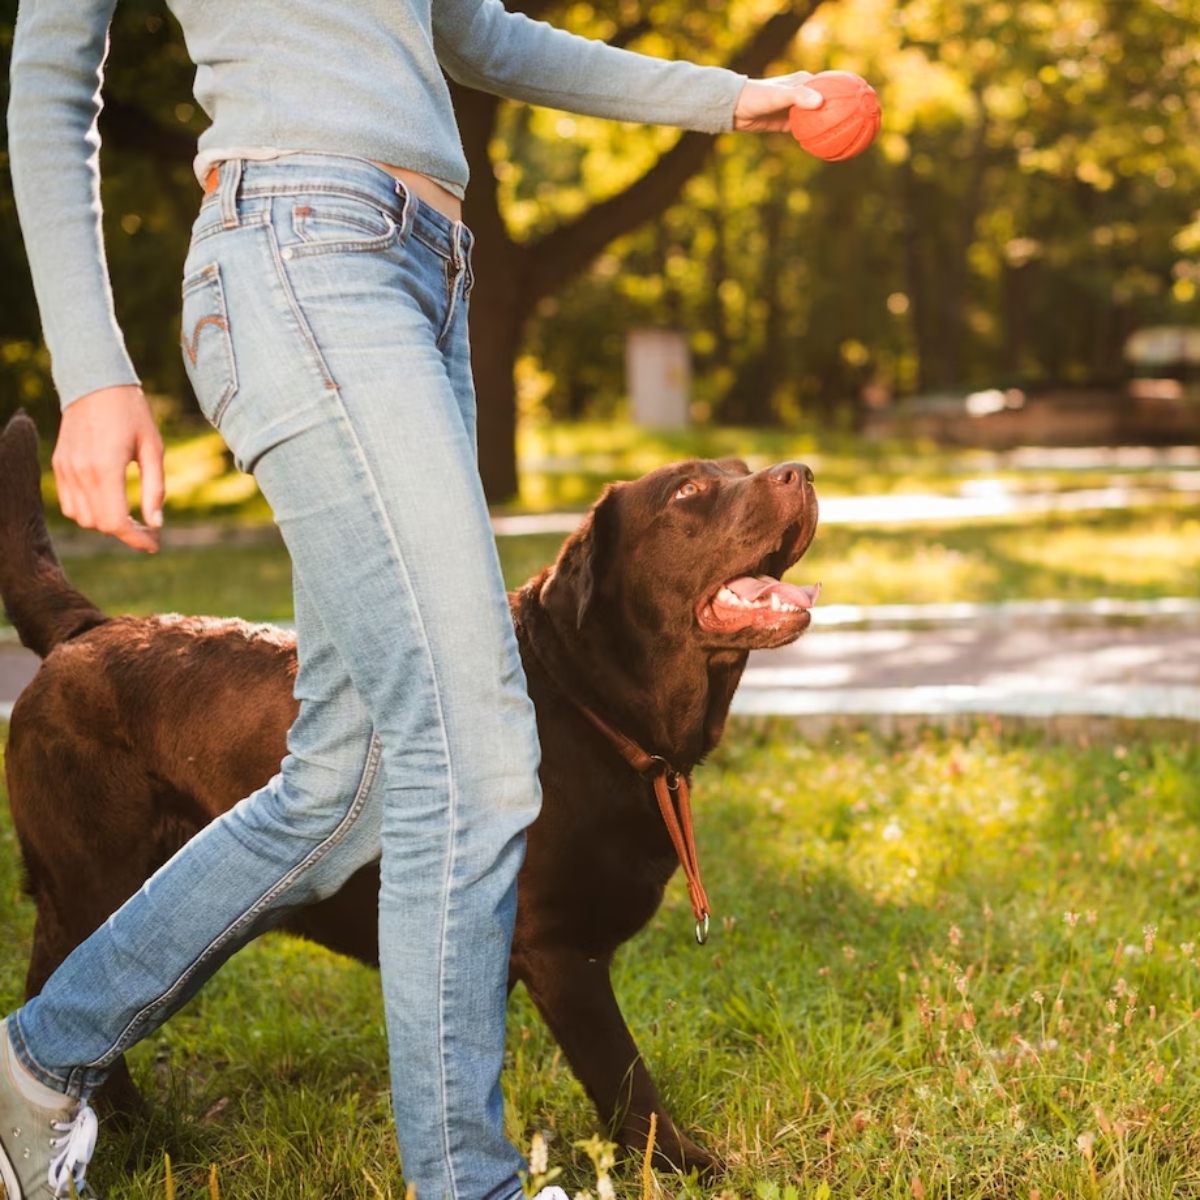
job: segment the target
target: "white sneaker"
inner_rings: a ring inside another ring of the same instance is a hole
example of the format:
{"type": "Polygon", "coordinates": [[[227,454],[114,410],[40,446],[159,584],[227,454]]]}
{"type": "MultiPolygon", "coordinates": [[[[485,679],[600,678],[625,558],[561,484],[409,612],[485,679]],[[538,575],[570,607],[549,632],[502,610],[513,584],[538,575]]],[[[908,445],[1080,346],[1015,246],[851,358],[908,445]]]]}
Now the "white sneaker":
{"type": "Polygon", "coordinates": [[[73,1193],[78,1196],[94,1196],[90,1189],[86,1190],[85,1172],[96,1142],[97,1118],[86,1102],[62,1096],[60,1105],[45,1107],[27,1099],[14,1073],[15,1056],[9,1043],[6,1022],[0,1022],[0,1175],[8,1200],[41,1200],[45,1197],[68,1197],[73,1193]]]}

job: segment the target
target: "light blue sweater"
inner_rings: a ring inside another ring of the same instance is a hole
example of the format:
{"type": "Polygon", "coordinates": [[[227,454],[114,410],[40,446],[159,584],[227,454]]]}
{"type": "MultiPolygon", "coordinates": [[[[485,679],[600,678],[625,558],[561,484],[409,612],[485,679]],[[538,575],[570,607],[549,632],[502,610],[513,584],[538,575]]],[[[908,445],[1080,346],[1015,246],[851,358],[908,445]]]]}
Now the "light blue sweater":
{"type": "MultiPolygon", "coordinates": [[[[584,39],[505,10],[500,0],[170,0],[197,68],[194,95],[212,122],[198,140],[197,175],[227,156],[266,158],[294,151],[330,151],[379,161],[427,174],[461,197],[469,175],[443,72],[460,83],[501,96],[590,115],[712,132],[728,131],[744,77],[726,70],[658,60],[584,39]]],[[[64,405],[101,387],[138,382],[115,318],[100,225],[97,119],[108,31],[116,0],[20,0],[10,75],[9,144],[14,189],[57,389],[64,405]]]]}

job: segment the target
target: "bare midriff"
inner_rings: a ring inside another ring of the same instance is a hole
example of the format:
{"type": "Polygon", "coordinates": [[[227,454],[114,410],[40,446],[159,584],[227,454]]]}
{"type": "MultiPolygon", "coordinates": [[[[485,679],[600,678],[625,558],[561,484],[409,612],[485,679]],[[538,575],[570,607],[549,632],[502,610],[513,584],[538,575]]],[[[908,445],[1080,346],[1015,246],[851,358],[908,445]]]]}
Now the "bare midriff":
{"type": "Polygon", "coordinates": [[[408,188],[420,199],[453,221],[460,221],[462,214],[462,203],[459,198],[431,178],[411,170],[372,160],[373,164],[404,184],[408,188]]]}

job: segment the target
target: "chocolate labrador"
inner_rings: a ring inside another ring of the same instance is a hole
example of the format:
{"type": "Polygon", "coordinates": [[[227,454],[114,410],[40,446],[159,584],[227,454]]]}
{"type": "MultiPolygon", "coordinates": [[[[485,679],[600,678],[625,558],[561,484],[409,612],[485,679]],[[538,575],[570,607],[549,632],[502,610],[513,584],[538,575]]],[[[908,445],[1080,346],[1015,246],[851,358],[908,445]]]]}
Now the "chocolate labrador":
{"type": "MultiPolygon", "coordinates": [[[[657,1114],[656,1157],[659,1166],[710,1171],[715,1157],[674,1128],[619,1009],[609,978],[613,953],[652,919],[682,858],[702,938],[708,914],[690,833],[687,789],[692,770],[719,741],[749,650],[789,644],[808,627],[817,589],[780,581],[813,541],[818,508],[810,470],[794,462],[752,472],[739,460],[691,460],[607,488],[550,565],[509,597],[541,736],[543,804],[520,875],[509,985],[522,982],[613,1136],[632,1149],[645,1147],[651,1114],[657,1114]]],[[[0,596],[21,640],[45,660],[12,713],[7,758],[9,798],[37,917],[26,994],[35,995],[59,962],[200,827],[276,772],[294,714],[295,646],[289,632],[241,621],[165,616],[109,618],[67,582],[52,547],[40,499],[36,433],[30,419],[18,414],[0,437],[0,596]]],[[[377,868],[360,871],[334,897],[287,917],[284,929],[377,965],[377,868]]],[[[134,1106],[138,1096],[122,1064],[107,1084],[110,1105],[134,1106]]]]}

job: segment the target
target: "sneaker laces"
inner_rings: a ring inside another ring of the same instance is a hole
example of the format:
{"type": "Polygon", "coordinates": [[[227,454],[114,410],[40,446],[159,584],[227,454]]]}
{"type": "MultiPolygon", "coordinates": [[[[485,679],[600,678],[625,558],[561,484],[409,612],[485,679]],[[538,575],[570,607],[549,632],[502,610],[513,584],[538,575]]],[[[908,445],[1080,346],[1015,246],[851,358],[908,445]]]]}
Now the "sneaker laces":
{"type": "Polygon", "coordinates": [[[60,1151],[49,1164],[48,1181],[55,1196],[67,1196],[72,1182],[76,1194],[82,1195],[85,1184],[85,1171],[94,1151],[98,1130],[97,1117],[86,1101],[82,1100],[73,1118],[69,1121],[51,1120],[51,1128],[62,1136],[50,1139],[50,1145],[60,1151]]]}

